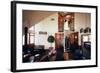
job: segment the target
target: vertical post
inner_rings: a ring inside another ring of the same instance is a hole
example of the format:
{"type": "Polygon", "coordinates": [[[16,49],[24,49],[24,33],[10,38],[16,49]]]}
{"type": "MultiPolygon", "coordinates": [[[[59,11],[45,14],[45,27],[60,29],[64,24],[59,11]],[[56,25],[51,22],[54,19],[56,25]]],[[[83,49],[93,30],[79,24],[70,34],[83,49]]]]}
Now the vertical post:
{"type": "Polygon", "coordinates": [[[27,39],[28,27],[26,27],[24,28],[25,34],[25,45],[27,45],[27,39]]]}

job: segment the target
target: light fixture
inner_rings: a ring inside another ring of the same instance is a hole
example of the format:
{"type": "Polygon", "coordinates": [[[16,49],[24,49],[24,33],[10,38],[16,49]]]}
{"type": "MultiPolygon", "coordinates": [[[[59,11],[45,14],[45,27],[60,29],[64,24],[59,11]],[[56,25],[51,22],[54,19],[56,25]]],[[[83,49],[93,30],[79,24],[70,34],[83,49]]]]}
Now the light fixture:
{"type": "Polygon", "coordinates": [[[64,30],[69,30],[68,23],[68,21],[65,21],[64,24],[64,30]]]}

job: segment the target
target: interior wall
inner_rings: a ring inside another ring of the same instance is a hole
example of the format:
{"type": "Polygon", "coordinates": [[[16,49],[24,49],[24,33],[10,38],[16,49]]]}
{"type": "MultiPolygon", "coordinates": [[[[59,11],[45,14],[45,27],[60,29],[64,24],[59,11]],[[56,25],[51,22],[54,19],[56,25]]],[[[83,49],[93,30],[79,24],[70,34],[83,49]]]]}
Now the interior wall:
{"type": "Polygon", "coordinates": [[[81,44],[81,36],[80,29],[83,28],[83,29],[87,27],[91,27],[91,14],[87,13],[75,13],[75,31],[78,32],[79,32],[79,42],[78,40],[79,44],[80,46],[81,44]]]}
{"type": "MultiPolygon", "coordinates": [[[[49,35],[51,35],[55,36],[55,33],[58,32],[58,13],[55,13],[50,16],[46,18],[37,24],[35,24],[35,44],[38,45],[45,45],[45,49],[49,49],[47,48],[50,47],[50,43],[47,42],[47,39],[49,35]],[[42,34],[40,35],[39,33],[40,31],[45,32],[47,32],[47,34],[42,34]],[[52,19],[53,19],[53,20],[52,21],[52,19]]],[[[55,45],[53,42],[53,47],[55,47],[55,45]]]]}

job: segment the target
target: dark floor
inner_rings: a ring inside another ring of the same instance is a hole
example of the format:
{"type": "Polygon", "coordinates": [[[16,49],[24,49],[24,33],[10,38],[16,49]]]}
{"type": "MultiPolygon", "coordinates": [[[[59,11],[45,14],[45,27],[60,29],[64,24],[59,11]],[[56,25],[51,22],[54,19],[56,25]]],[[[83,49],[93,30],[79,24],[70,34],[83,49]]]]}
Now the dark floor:
{"type": "MultiPolygon", "coordinates": [[[[55,53],[50,53],[50,50],[46,50],[45,51],[44,46],[40,45],[38,46],[34,46],[36,47],[27,45],[25,46],[24,44],[23,49],[23,63],[32,62],[42,62],[49,61],[47,62],[52,61],[57,61],[72,60],[80,60],[91,59],[91,52],[90,48],[92,48],[88,45],[85,45],[85,47],[80,46],[79,48],[73,51],[73,49],[67,50],[66,51],[66,55],[65,53],[62,49],[61,51],[62,46],[61,48],[55,48],[58,50],[55,50],[55,53]],[[67,56],[67,60],[66,58],[67,56]]],[[[72,48],[76,49],[73,47],[72,47],[72,48]]]]}

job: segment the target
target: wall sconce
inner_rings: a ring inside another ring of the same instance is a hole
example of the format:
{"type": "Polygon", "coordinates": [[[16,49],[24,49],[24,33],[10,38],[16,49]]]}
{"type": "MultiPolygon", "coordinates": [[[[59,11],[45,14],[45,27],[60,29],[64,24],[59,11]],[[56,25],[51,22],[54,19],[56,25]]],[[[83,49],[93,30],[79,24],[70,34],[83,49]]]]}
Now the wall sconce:
{"type": "Polygon", "coordinates": [[[88,27],[84,29],[84,33],[91,33],[91,28],[88,27]]]}
{"type": "Polygon", "coordinates": [[[87,27],[84,29],[82,28],[80,29],[80,33],[91,33],[91,28],[87,27]]]}
{"type": "Polygon", "coordinates": [[[84,29],[82,27],[80,30],[80,33],[83,33],[84,31],[84,29]]]}

